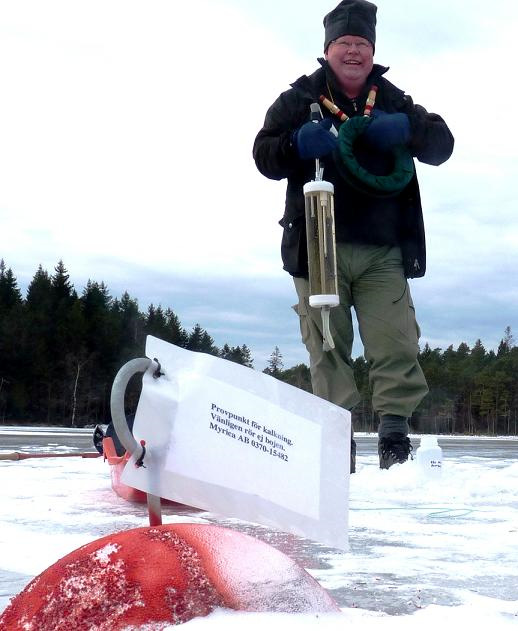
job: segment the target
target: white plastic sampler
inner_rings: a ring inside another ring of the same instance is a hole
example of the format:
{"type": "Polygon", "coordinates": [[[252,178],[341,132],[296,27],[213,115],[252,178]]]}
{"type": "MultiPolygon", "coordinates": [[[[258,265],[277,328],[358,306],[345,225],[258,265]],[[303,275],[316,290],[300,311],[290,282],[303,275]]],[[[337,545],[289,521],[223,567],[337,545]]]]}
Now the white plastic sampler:
{"type": "Polygon", "coordinates": [[[430,478],[435,478],[440,476],[442,471],[442,450],[437,441],[437,437],[432,435],[422,435],[420,445],[416,452],[416,458],[420,473],[423,477],[430,478]]]}

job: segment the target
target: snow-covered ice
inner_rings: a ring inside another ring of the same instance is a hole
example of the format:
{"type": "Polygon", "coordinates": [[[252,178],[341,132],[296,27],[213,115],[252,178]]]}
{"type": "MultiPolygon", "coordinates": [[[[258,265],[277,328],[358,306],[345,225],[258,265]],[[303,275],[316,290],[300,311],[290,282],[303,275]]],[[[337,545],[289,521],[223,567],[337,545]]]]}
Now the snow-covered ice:
{"type": "MultiPolygon", "coordinates": [[[[419,478],[415,461],[382,472],[377,466],[374,437],[359,435],[357,473],[351,477],[350,500],[350,551],[346,553],[308,541],[286,536],[255,525],[226,520],[210,513],[176,513],[172,507],[164,507],[164,523],[179,522],[215,523],[236,528],[272,543],[301,563],[335,598],[343,612],[335,615],[252,614],[218,610],[207,617],[184,623],[188,629],[265,629],[316,629],[323,631],[355,627],[364,631],[439,627],[468,626],[472,629],[518,629],[518,439],[499,440],[438,438],[444,452],[442,477],[426,483],[419,478]]],[[[108,466],[101,459],[51,458],[0,462],[0,609],[38,573],[77,547],[109,533],[148,524],[146,508],[123,501],[111,491],[108,466]]],[[[88,433],[49,430],[48,435],[28,430],[13,443],[14,430],[0,428],[0,451],[51,451],[90,450],[88,433]]],[[[411,437],[416,447],[420,438],[411,437]]]]}

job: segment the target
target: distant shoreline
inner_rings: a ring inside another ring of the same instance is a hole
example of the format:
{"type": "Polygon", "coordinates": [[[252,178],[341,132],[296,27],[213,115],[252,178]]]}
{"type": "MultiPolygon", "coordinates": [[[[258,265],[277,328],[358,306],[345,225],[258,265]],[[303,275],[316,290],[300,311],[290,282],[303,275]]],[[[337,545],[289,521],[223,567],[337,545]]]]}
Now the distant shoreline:
{"type": "MultiPolygon", "coordinates": [[[[16,434],[20,435],[26,433],[31,435],[35,433],[42,435],[46,434],[46,430],[53,435],[57,433],[89,435],[93,432],[94,425],[87,427],[79,427],[81,428],[59,425],[42,425],[0,425],[0,434],[16,434]]],[[[435,435],[441,440],[459,440],[463,439],[478,440],[503,440],[518,441],[518,436],[510,435],[499,435],[495,436],[479,435],[451,434],[435,434],[409,433],[410,438],[418,439],[424,435],[435,435]]],[[[378,435],[373,432],[354,432],[355,437],[374,437],[378,435]]]]}

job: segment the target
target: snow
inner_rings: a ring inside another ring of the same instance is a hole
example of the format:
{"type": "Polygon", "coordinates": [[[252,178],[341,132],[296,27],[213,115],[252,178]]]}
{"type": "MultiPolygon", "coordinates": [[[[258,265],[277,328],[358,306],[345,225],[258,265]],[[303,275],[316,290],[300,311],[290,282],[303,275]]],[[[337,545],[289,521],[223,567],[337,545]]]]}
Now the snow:
{"type": "MultiPolygon", "coordinates": [[[[217,610],[207,617],[185,622],[186,630],[209,629],[284,629],[331,631],[352,627],[367,631],[382,631],[462,626],[475,630],[492,628],[496,631],[518,628],[518,440],[438,438],[443,450],[443,469],[440,479],[427,481],[420,478],[415,460],[382,472],[377,466],[372,439],[359,435],[357,473],[350,478],[350,552],[346,553],[312,542],[267,531],[264,527],[227,520],[205,512],[187,513],[164,507],[164,523],[178,522],[217,523],[247,532],[272,543],[300,562],[333,596],[343,610],[340,614],[312,615],[242,613],[217,610]]],[[[72,550],[109,533],[148,524],[146,507],[125,502],[111,492],[108,465],[100,459],[84,459],[77,457],[0,461],[1,500],[0,505],[0,610],[34,576],[72,550]]],[[[50,428],[48,450],[62,453],[70,438],[64,434],[57,436],[50,428]]],[[[0,450],[27,450],[31,443],[31,432],[26,430],[23,445],[0,450]]],[[[418,446],[418,436],[411,439],[418,446]]]]}
{"type": "Polygon", "coordinates": [[[112,544],[108,544],[102,548],[95,553],[95,559],[102,565],[107,565],[110,560],[110,556],[119,549],[119,546],[112,544]]]}

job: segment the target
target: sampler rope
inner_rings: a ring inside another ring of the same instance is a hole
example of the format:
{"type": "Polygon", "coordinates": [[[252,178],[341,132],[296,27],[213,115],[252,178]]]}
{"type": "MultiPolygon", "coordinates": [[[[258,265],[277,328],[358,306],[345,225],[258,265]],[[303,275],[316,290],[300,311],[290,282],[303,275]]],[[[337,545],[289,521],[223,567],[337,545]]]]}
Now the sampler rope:
{"type": "Polygon", "coordinates": [[[433,518],[463,517],[475,512],[481,512],[480,509],[461,507],[457,508],[440,506],[419,506],[397,507],[373,507],[363,508],[350,506],[350,511],[400,511],[409,512],[430,511],[426,517],[433,518]]]}

